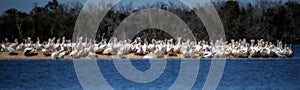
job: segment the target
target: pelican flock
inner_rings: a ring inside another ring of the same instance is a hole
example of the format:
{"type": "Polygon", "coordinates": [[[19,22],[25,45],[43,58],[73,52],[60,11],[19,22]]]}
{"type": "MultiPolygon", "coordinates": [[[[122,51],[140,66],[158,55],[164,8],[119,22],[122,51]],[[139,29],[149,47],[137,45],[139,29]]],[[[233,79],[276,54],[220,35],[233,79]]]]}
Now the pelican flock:
{"type": "Polygon", "coordinates": [[[101,40],[103,41],[97,42],[91,39],[80,37],[74,42],[72,42],[64,37],[56,39],[57,38],[49,38],[47,42],[42,43],[38,37],[36,42],[34,43],[30,37],[29,37],[20,44],[16,38],[13,43],[8,42],[8,39],[5,39],[5,42],[1,43],[1,52],[7,52],[8,55],[17,55],[22,54],[26,56],[35,56],[41,53],[43,56],[50,57],[53,59],[59,59],[68,58],[72,59],[81,58],[97,58],[98,55],[111,55],[116,56],[120,58],[130,58],[129,55],[143,56],[143,58],[163,58],[166,56],[173,56],[178,57],[179,55],[184,58],[241,58],[264,57],[276,57],[283,58],[292,57],[293,55],[292,47],[282,43],[281,41],[277,41],[276,45],[271,42],[265,41],[263,39],[257,40],[252,39],[249,44],[246,39],[236,41],[232,39],[233,40],[227,41],[221,39],[214,41],[193,41],[187,40],[184,42],[182,42],[180,37],[176,38],[176,43],[174,39],[158,40],[152,39],[150,43],[146,39],[142,40],[139,36],[131,42],[131,40],[119,40],[113,36],[107,43],[105,38],[101,40]]]}

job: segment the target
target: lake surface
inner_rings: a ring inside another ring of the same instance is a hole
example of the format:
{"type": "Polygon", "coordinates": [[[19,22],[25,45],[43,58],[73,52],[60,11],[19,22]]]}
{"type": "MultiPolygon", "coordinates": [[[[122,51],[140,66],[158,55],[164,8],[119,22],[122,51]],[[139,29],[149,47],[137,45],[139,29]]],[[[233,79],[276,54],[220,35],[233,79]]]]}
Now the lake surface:
{"type": "MultiPolygon", "coordinates": [[[[299,54],[300,50],[300,46],[294,46],[293,49],[295,56],[292,58],[266,58],[244,59],[226,59],[226,65],[221,79],[218,85],[217,89],[221,90],[226,89],[233,89],[237,90],[246,89],[270,89],[293,90],[300,90],[300,59],[299,54]]],[[[70,60],[0,60],[0,90],[26,90],[30,89],[39,90],[41,89],[46,90],[63,90],[67,89],[78,90],[82,90],[82,87],[77,77],[74,67],[74,62],[70,60]]],[[[97,63],[105,79],[112,88],[116,90],[133,89],[142,90],[140,89],[159,90],[165,90],[169,88],[175,81],[180,71],[182,61],[179,59],[167,59],[167,63],[164,71],[158,78],[151,82],[147,83],[140,83],[129,80],[122,76],[118,71],[115,66],[113,61],[108,59],[104,60],[97,60],[97,63]]],[[[200,65],[198,74],[195,82],[192,88],[195,90],[202,89],[206,80],[211,64],[211,59],[190,59],[193,60],[200,60],[200,65]]],[[[147,71],[151,66],[149,60],[140,60],[136,59],[131,61],[132,65],[138,70],[142,71],[147,71]]]]}

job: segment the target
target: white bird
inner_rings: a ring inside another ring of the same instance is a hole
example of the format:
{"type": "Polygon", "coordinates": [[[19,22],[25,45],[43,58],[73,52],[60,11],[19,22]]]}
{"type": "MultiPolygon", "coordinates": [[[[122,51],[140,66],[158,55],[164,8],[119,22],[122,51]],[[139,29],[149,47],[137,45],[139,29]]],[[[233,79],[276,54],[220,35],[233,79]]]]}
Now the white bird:
{"type": "Polygon", "coordinates": [[[148,54],[148,48],[147,50],[148,44],[146,43],[145,42],[143,46],[142,44],[142,53],[143,55],[148,54]]]}
{"type": "Polygon", "coordinates": [[[196,48],[195,46],[192,46],[189,52],[191,58],[196,58],[200,55],[197,53],[199,51],[196,51],[195,47],[196,48]]]}
{"type": "Polygon", "coordinates": [[[78,57],[77,56],[78,50],[77,49],[73,47],[73,49],[71,53],[70,54],[70,59],[74,59],[78,57]]]}
{"type": "Polygon", "coordinates": [[[23,51],[25,56],[28,56],[37,55],[36,52],[37,51],[33,48],[25,48],[24,51],[23,51]]]}
{"type": "Polygon", "coordinates": [[[25,47],[24,43],[22,43],[20,44],[16,47],[17,52],[18,51],[22,51],[26,48],[25,47]]]}
{"type": "Polygon", "coordinates": [[[117,56],[121,58],[126,58],[126,56],[129,52],[128,49],[129,51],[128,47],[124,46],[122,48],[121,46],[117,52],[117,56]]]}
{"type": "Polygon", "coordinates": [[[229,57],[231,54],[231,48],[227,48],[224,52],[225,57],[229,57]]]}
{"type": "Polygon", "coordinates": [[[213,57],[218,58],[225,58],[227,56],[224,54],[225,50],[223,50],[224,48],[219,47],[219,49],[217,49],[215,55],[214,53],[213,57]]]}
{"type": "Polygon", "coordinates": [[[241,47],[240,54],[241,57],[248,57],[249,56],[248,53],[248,45],[244,45],[246,46],[241,47]]]}
{"type": "Polygon", "coordinates": [[[51,55],[51,58],[54,59],[58,59],[59,52],[57,50],[55,53],[54,51],[51,55]]]}
{"type": "Polygon", "coordinates": [[[233,47],[231,53],[232,51],[233,56],[238,57],[239,57],[239,52],[240,54],[239,50],[240,52],[239,47],[233,47]]]}
{"type": "Polygon", "coordinates": [[[182,54],[184,58],[190,57],[190,46],[187,44],[183,44],[183,47],[181,48],[182,54]]]}
{"type": "Polygon", "coordinates": [[[51,51],[49,49],[45,48],[43,48],[42,51],[43,55],[46,56],[50,56],[51,55],[51,51]]]}
{"type": "Polygon", "coordinates": [[[175,46],[174,45],[174,49],[175,53],[180,54],[181,53],[180,49],[181,51],[181,37],[178,37],[177,40],[177,42],[175,46]]]}
{"type": "Polygon", "coordinates": [[[67,56],[68,51],[62,51],[62,52],[58,54],[57,58],[61,59],[62,57],[63,59],[66,54],[67,56]]]}
{"type": "Polygon", "coordinates": [[[250,43],[246,43],[246,39],[240,39],[237,41],[231,40],[231,44],[221,39],[214,41],[204,41],[195,42],[188,40],[185,42],[181,43],[181,37],[177,38],[177,42],[175,44],[172,39],[158,40],[152,39],[151,43],[148,43],[145,38],[143,42],[139,36],[130,44],[131,40],[125,40],[125,38],[119,42],[114,36],[107,44],[105,39],[102,38],[102,41],[95,45],[96,41],[92,41],[92,39],[85,38],[85,40],[81,37],[77,38],[76,43],[71,43],[71,41],[64,38],[66,37],[62,37],[62,42],[59,38],[55,43],[55,37],[51,39],[51,38],[45,43],[41,44],[39,38],[37,38],[37,42],[34,44],[29,36],[25,41],[25,43],[18,44],[17,40],[14,41],[17,43],[12,43],[8,42],[8,39],[5,39],[5,42],[1,44],[0,50],[6,52],[8,51],[11,54],[16,54],[20,51],[23,51],[24,55],[28,56],[37,55],[39,50],[46,56],[50,56],[54,59],[64,58],[66,55],[70,55],[70,58],[79,58],[83,57],[90,58],[97,58],[97,54],[109,55],[116,55],[125,59],[129,53],[133,53],[137,55],[146,55],[142,58],[162,58],[166,55],[174,55],[181,54],[185,57],[190,57],[194,58],[200,56],[204,58],[221,58],[233,56],[236,57],[292,57],[293,55],[292,47],[283,46],[281,41],[277,41],[277,46],[267,41],[262,40],[257,40],[257,44],[255,44],[255,40],[250,40],[250,43]]]}
{"type": "Polygon", "coordinates": [[[109,43],[107,47],[107,48],[104,49],[103,54],[106,55],[111,54],[112,50],[112,47],[109,43]]]}
{"type": "Polygon", "coordinates": [[[10,55],[17,55],[19,53],[16,51],[17,50],[11,47],[8,47],[7,49],[10,55]]]}
{"type": "Polygon", "coordinates": [[[87,57],[89,53],[86,49],[81,49],[83,50],[79,50],[78,55],[80,57],[87,57]]]}
{"type": "Polygon", "coordinates": [[[7,48],[6,48],[5,44],[1,44],[2,51],[4,51],[5,52],[7,48]]]}
{"type": "Polygon", "coordinates": [[[286,54],[284,50],[280,49],[278,50],[276,50],[275,53],[277,57],[281,58],[285,57],[286,54]]]}
{"type": "Polygon", "coordinates": [[[93,52],[89,52],[88,57],[93,59],[97,58],[97,54],[93,52]]]}
{"type": "Polygon", "coordinates": [[[94,48],[93,49],[94,52],[97,53],[101,53],[101,50],[99,46],[102,44],[95,44],[94,48]]]}
{"type": "Polygon", "coordinates": [[[249,57],[253,57],[257,56],[258,53],[256,49],[252,48],[254,49],[251,49],[249,53],[249,57]]]}
{"type": "Polygon", "coordinates": [[[16,49],[16,48],[18,44],[18,40],[16,39],[15,38],[15,43],[11,43],[7,48],[8,51],[10,55],[17,55],[18,53],[16,49]]]}
{"type": "Polygon", "coordinates": [[[269,57],[273,57],[275,54],[275,46],[273,45],[272,44],[269,48],[270,52],[268,54],[269,57]]]}
{"type": "Polygon", "coordinates": [[[203,57],[206,58],[211,58],[213,56],[211,52],[207,50],[206,49],[203,53],[203,57]]]}
{"type": "Polygon", "coordinates": [[[57,47],[58,51],[56,51],[51,54],[51,58],[54,59],[59,59],[64,58],[65,54],[66,56],[67,51],[65,51],[65,47],[64,49],[63,45],[59,45],[59,47],[58,49],[57,47]]]}
{"type": "Polygon", "coordinates": [[[41,50],[42,48],[42,43],[41,45],[39,37],[37,37],[37,41],[34,47],[35,47],[36,50],[41,50]]]}
{"type": "Polygon", "coordinates": [[[107,48],[107,44],[101,44],[99,47],[99,52],[101,53],[107,48]]]}
{"type": "Polygon", "coordinates": [[[135,46],[136,51],[135,54],[138,55],[142,55],[143,53],[142,45],[138,44],[135,46]]]}
{"type": "Polygon", "coordinates": [[[153,38],[152,40],[152,43],[148,45],[147,49],[148,49],[149,52],[153,52],[155,49],[156,42],[153,38]]]}
{"type": "Polygon", "coordinates": [[[169,40],[168,41],[166,47],[166,52],[167,52],[169,56],[173,56],[177,54],[175,53],[174,48],[173,39],[169,40]]]}
{"type": "Polygon", "coordinates": [[[174,47],[174,52],[178,54],[181,54],[181,44],[176,44],[174,47]]]}
{"type": "Polygon", "coordinates": [[[165,50],[163,46],[161,45],[157,45],[155,49],[154,53],[157,58],[164,58],[164,54],[165,54],[164,50],[165,50]]]}
{"type": "Polygon", "coordinates": [[[260,55],[263,57],[266,57],[270,51],[269,49],[263,47],[260,51],[260,55]]]}

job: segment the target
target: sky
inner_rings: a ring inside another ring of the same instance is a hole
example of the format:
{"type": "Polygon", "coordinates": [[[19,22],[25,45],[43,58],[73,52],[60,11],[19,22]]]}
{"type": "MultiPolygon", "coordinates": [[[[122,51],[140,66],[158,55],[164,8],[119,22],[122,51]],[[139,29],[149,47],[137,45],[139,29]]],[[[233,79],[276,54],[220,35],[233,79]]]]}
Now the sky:
{"type": "MultiPolygon", "coordinates": [[[[16,8],[16,9],[21,11],[28,12],[32,10],[33,6],[34,3],[37,2],[38,6],[45,6],[49,1],[53,1],[51,0],[1,0],[0,3],[0,13],[4,13],[7,10],[11,8],[16,8]]],[[[132,1],[133,3],[133,5],[140,4],[145,4],[150,3],[150,4],[155,2],[158,1],[173,1],[171,0],[126,0],[128,1],[132,1]]],[[[73,1],[79,1],[83,3],[84,3],[88,0],[58,0],[59,3],[69,3],[73,1]]],[[[244,3],[252,2],[256,0],[237,0],[244,3]]],[[[274,1],[280,1],[278,0],[271,0],[274,1]]],[[[217,0],[211,0],[214,1],[219,1],[217,0]]],[[[282,1],[286,1],[288,0],[284,0],[282,1]]],[[[225,1],[227,0],[223,0],[225,1]]]]}
{"type": "MultiPolygon", "coordinates": [[[[16,8],[16,9],[21,11],[28,12],[32,10],[33,6],[34,3],[37,2],[38,6],[45,6],[49,1],[53,1],[51,0],[1,0],[0,3],[0,13],[4,13],[7,10],[11,8],[16,8]]],[[[161,0],[126,0],[125,4],[131,2],[129,1],[133,1],[133,5],[138,4],[142,4],[153,3],[157,1],[163,1],[161,0]]],[[[68,3],[76,1],[80,1],[80,2],[84,3],[88,0],[56,0],[60,3],[68,3]]],[[[172,1],[170,0],[163,0],[166,1],[172,1]]]]}
{"type": "MultiPolygon", "coordinates": [[[[38,6],[45,6],[49,1],[53,1],[51,0],[1,0],[0,3],[0,13],[4,13],[7,10],[11,8],[16,8],[16,9],[21,11],[28,12],[32,10],[33,6],[34,3],[37,2],[38,6]]],[[[75,0],[58,0],[59,3],[67,3],[73,1],[77,1],[75,0]]],[[[82,2],[83,2],[83,3],[87,1],[85,0],[76,0],[82,2]]]]}

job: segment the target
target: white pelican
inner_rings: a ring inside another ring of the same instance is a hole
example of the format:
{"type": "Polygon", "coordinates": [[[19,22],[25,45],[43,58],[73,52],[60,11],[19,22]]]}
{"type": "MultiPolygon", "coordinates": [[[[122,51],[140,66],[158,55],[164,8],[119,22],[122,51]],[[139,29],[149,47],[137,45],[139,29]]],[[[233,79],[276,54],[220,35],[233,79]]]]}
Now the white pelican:
{"type": "Polygon", "coordinates": [[[124,40],[124,49],[123,54],[127,55],[128,53],[129,55],[130,49],[132,46],[131,44],[126,41],[128,40],[124,40]]]}
{"type": "Polygon", "coordinates": [[[151,43],[152,41],[152,43],[148,45],[147,50],[148,48],[149,52],[153,52],[155,50],[156,40],[154,39],[152,39],[151,43]]]}
{"type": "Polygon", "coordinates": [[[167,52],[169,56],[175,56],[176,54],[174,50],[174,48],[173,39],[169,39],[171,40],[168,40],[166,47],[166,52],[167,52]]]}
{"type": "Polygon", "coordinates": [[[178,37],[177,40],[177,42],[175,46],[174,45],[174,49],[175,53],[180,54],[181,53],[180,49],[181,51],[181,37],[178,37]]]}
{"type": "Polygon", "coordinates": [[[148,48],[147,50],[148,44],[148,42],[146,40],[145,38],[144,43],[142,46],[142,53],[143,55],[148,54],[148,48]]]}
{"type": "Polygon", "coordinates": [[[199,56],[198,51],[197,52],[195,48],[197,48],[195,46],[191,46],[191,49],[189,51],[191,59],[192,58],[197,58],[199,56]]]}
{"type": "Polygon", "coordinates": [[[64,58],[64,56],[68,54],[68,50],[67,52],[62,44],[60,46],[61,49],[57,52],[59,52],[59,56],[58,54],[57,58],[64,58]]]}
{"type": "Polygon", "coordinates": [[[268,54],[269,57],[273,57],[275,54],[275,47],[272,43],[272,46],[271,44],[269,48],[270,52],[268,54]]]}
{"type": "Polygon", "coordinates": [[[136,45],[135,46],[136,51],[135,54],[138,55],[142,55],[143,53],[142,45],[140,43],[136,45]]]}
{"type": "Polygon", "coordinates": [[[37,41],[35,45],[34,46],[35,49],[37,50],[41,50],[42,48],[42,43],[41,45],[39,37],[37,37],[37,41]]]}
{"type": "Polygon", "coordinates": [[[57,58],[61,58],[59,59],[63,58],[67,55],[68,51],[63,51],[59,53],[57,57],[57,58]]]}
{"type": "Polygon", "coordinates": [[[165,52],[164,53],[165,48],[161,45],[157,45],[155,48],[154,53],[157,58],[164,58],[165,52]]]}
{"type": "Polygon", "coordinates": [[[41,47],[42,51],[41,49],[42,52],[44,56],[51,56],[52,52],[52,49],[49,48],[52,48],[51,39],[49,39],[47,44],[42,46],[42,49],[41,47]]]}
{"type": "Polygon", "coordinates": [[[285,54],[286,56],[286,52],[285,51],[281,49],[277,49],[275,52],[276,56],[280,58],[286,57],[285,54]]]}
{"type": "Polygon", "coordinates": [[[87,57],[89,53],[90,52],[86,51],[86,49],[83,49],[79,51],[78,54],[79,57],[87,57]]]}
{"type": "Polygon", "coordinates": [[[57,39],[57,43],[54,44],[53,47],[54,50],[59,50],[60,48],[60,39],[57,39]]]}
{"type": "Polygon", "coordinates": [[[18,44],[18,40],[16,39],[15,38],[15,43],[11,43],[7,48],[7,49],[9,53],[9,54],[13,55],[17,55],[18,53],[16,49],[16,48],[18,44]]]}
{"type": "Polygon", "coordinates": [[[73,46],[72,52],[70,54],[70,59],[74,59],[78,57],[77,56],[78,50],[74,47],[73,46]]]}
{"type": "Polygon", "coordinates": [[[117,53],[117,56],[121,58],[126,58],[126,56],[124,56],[128,54],[124,52],[126,52],[126,47],[120,47],[120,48],[117,53]]]}
{"type": "Polygon", "coordinates": [[[243,58],[250,56],[248,55],[249,51],[248,48],[248,44],[245,44],[245,45],[241,47],[240,54],[241,57],[245,57],[243,58]]]}
{"type": "Polygon", "coordinates": [[[54,59],[58,59],[59,52],[57,50],[55,53],[54,51],[51,55],[51,58],[54,59]]]}
{"type": "Polygon", "coordinates": [[[99,53],[103,53],[103,51],[107,48],[107,44],[105,42],[101,42],[101,43],[99,47],[99,53]]]}
{"type": "Polygon", "coordinates": [[[51,51],[49,49],[45,48],[43,48],[42,51],[43,55],[46,56],[50,56],[51,55],[51,51]]]}
{"type": "Polygon", "coordinates": [[[268,56],[268,54],[270,51],[268,48],[264,47],[260,50],[260,56],[264,57],[268,56]]]}
{"type": "Polygon", "coordinates": [[[112,46],[109,44],[108,43],[107,47],[103,52],[104,56],[105,55],[111,54],[112,50],[112,46]]]}
{"type": "Polygon", "coordinates": [[[7,48],[6,49],[6,45],[2,43],[1,46],[3,52],[5,52],[7,48]]]}
{"type": "Polygon", "coordinates": [[[81,37],[77,38],[77,43],[71,43],[71,41],[65,39],[63,36],[61,42],[59,38],[55,43],[55,37],[49,39],[47,43],[40,44],[42,43],[38,37],[36,43],[32,42],[29,36],[25,41],[25,43],[18,44],[17,40],[14,41],[17,43],[10,43],[6,37],[5,41],[1,45],[1,51],[7,51],[11,54],[16,54],[20,51],[23,51],[24,55],[28,56],[37,55],[36,51],[41,51],[46,56],[50,55],[54,59],[62,58],[67,55],[70,55],[70,58],[77,58],[84,57],[95,58],[97,57],[96,53],[101,54],[108,55],[106,54],[117,55],[124,58],[130,53],[133,53],[139,55],[146,55],[142,58],[160,58],[166,55],[172,55],[181,54],[185,57],[192,57],[192,58],[201,56],[205,58],[209,58],[214,57],[219,58],[228,57],[231,55],[238,57],[293,57],[293,52],[291,47],[283,46],[281,41],[277,41],[277,47],[272,42],[264,41],[263,39],[257,40],[257,44],[255,44],[255,40],[250,40],[250,43],[246,43],[246,39],[240,40],[235,41],[231,39],[231,44],[221,39],[214,41],[209,41],[191,42],[188,40],[185,42],[181,43],[181,39],[179,36],[176,43],[174,43],[173,39],[158,40],[152,39],[151,43],[148,43],[145,38],[143,42],[139,36],[132,43],[128,42],[124,39],[118,42],[116,37],[112,37],[108,43],[106,43],[106,40],[102,38],[102,41],[97,44],[94,44],[91,39],[85,38],[85,40],[81,37]]]}
{"type": "Polygon", "coordinates": [[[99,46],[103,43],[100,42],[100,43],[94,45],[93,51],[96,53],[101,53],[101,50],[99,46]]]}
{"type": "Polygon", "coordinates": [[[214,55],[213,56],[213,57],[218,58],[225,58],[227,56],[223,53],[225,52],[224,48],[218,47],[220,48],[216,49],[216,51],[214,55]]]}
{"type": "Polygon", "coordinates": [[[203,51],[202,53],[203,46],[202,42],[198,42],[198,44],[193,47],[195,47],[195,51],[197,55],[198,53],[198,56],[203,56],[203,51]]]}
{"type": "Polygon", "coordinates": [[[22,43],[20,44],[16,47],[17,52],[18,51],[22,51],[26,48],[25,47],[24,43],[22,43]]]}
{"type": "Polygon", "coordinates": [[[228,49],[225,49],[224,53],[225,57],[229,57],[232,53],[231,52],[231,48],[226,48],[228,49]]]}
{"type": "Polygon", "coordinates": [[[190,57],[191,53],[190,55],[190,47],[191,47],[188,43],[184,43],[180,51],[182,52],[183,57],[188,58],[186,57],[190,57]]]}
{"type": "Polygon", "coordinates": [[[211,58],[213,56],[211,52],[209,50],[205,49],[205,51],[203,53],[203,57],[206,58],[211,58]]]}
{"type": "Polygon", "coordinates": [[[27,56],[37,55],[36,50],[34,48],[30,47],[29,48],[25,48],[23,52],[24,52],[24,55],[27,56]]]}
{"type": "Polygon", "coordinates": [[[81,57],[87,57],[89,55],[90,49],[91,48],[84,48],[82,49],[78,52],[78,56],[81,57]]]}
{"type": "Polygon", "coordinates": [[[239,57],[239,47],[233,47],[231,53],[232,51],[232,55],[235,57],[239,57]]]}
{"type": "Polygon", "coordinates": [[[88,57],[93,59],[97,58],[97,54],[93,52],[89,52],[88,57]]]}
{"type": "Polygon", "coordinates": [[[121,46],[122,45],[118,44],[117,38],[113,37],[113,41],[111,45],[112,49],[111,48],[110,54],[115,55],[117,54],[118,50],[121,46]]]}
{"type": "Polygon", "coordinates": [[[10,55],[18,55],[18,52],[16,51],[17,50],[11,47],[8,47],[7,49],[10,55]]]}
{"type": "Polygon", "coordinates": [[[25,38],[25,48],[28,48],[32,46],[32,42],[30,37],[29,36],[26,40],[25,38]]]}
{"type": "Polygon", "coordinates": [[[117,52],[117,56],[121,58],[126,58],[126,56],[129,53],[129,47],[126,45],[126,43],[128,41],[124,40],[124,42],[120,42],[119,45],[123,45],[119,47],[119,50],[117,52]],[[124,43],[125,42],[125,43],[124,43]]]}

